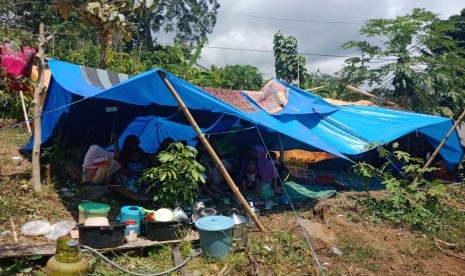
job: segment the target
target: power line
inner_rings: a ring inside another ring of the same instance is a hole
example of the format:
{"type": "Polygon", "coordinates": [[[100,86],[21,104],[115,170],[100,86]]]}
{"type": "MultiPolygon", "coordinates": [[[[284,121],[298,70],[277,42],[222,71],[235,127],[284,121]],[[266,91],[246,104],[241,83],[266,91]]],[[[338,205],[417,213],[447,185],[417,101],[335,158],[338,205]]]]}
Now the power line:
{"type": "Polygon", "coordinates": [[[356,22],[352,22],[334,21],[330,21],[310,20],[305,20],[297,19],[283,18],[271,17],[254,15],[238,13],[231,12],[225,11],[218,11],[219,13],[248,17],[257,18],[271,20],[286,21],[293,22],[308,23],[329,24],[350,25],[362,25],[365,23],[356,22]]]}
{"type": "MultiPolygon", "coordinates": [[[[250,49],[245,48],[241,48],[225,47],[208,45],[204,45],[204,48],[216,49],[225,50],[246,51],[249,52],[270,53],[274,53],[274,51],[272,50],[250,49]]],[[[305,53],[301,52],[303,53],[298,53],[298,54],[306,56],[316,56],[325,57],[344,58],[354,58],[358,56],[339,55],[331,54],[309,53],[305,53]]],[[[372,58],[381,61],[392,61],[395,59],[381,58],[372,58]]],[[[166,45],[174,45],[174,43],[162,42],[157,42],[157,44],[166,45]]]]}

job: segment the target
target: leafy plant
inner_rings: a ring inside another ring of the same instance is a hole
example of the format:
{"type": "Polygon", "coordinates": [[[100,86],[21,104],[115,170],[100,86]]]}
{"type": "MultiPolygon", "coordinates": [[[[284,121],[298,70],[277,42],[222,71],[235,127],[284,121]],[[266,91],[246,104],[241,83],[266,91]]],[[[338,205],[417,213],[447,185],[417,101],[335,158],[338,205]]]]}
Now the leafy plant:
{"type": "Polygon", "coordinates": [[[0,275],[12,275],[18,273],[29,273],[33,272],[34,262],[39,260],[43,257],[40,255],[35,255],[33,256],[24,258],[20,258],[14,261],[14,264],[10,266],[4,267],[0,267],[0,275]]]}
{"type": "Polygon", "coordinates": [[[186,206],[192,204],[195,196],[197,185],[200,182],[205,183],[205,179],[203,175],[205,169],[200,163],[196,161],[197,150],[189,146],[185,146],[179,142],[171,144],[166,151],[160,152],[157,157],[161,164],[160,166],[146,169],[138,182],[147,183],[151,186],[156,188],[157,192],[153,199],[163,207],[186,206]]]}
{"type": "Polygon", "coordinates": [[[415,228],[426,228],[425,221],[433,222],[426,227],[430,229],[433,223],[434,213],[441,212],[442,208],[439,199],[445,196],[445,187],[442,182],[436,179],[430,180],[425,178],[425,174],[436,170],[436,168],[423,168],[424,162],[422,159],[413,157],[407,153],[396,149],[399,145],[394,143],[392,152],[383,147],[377,147],[379,156],[388,160],[379,168],[367,163],[362,162],[354,166],[355,172],[369,179],[374,178],[380,179],[382,184],[384,184],[389,194],[386,199],[379,201],[370,199],[359,202],[368,208],[377,217],[389,220],[395,224],[400,224],[407,223],[415,228]]]}
{"type": "MultiPolygon", "coordinates": [[[[19,99],[19,95],[17,91],[13,91],[7,88],[7,87],[3,85],[7,83],[5,78],[5,83],[0,83],[0,87],[3,91],[0,94],[0,118],[7,119],[15,119],[19,121],[23,121],[24,119],[23,110],[21,105],[21,101],[19,99]]],[[[25,100],[25,105],[27,106],[28,110],[32,110],[32,102],[31,98],[26,94],[24,98],[25,100]]]]}

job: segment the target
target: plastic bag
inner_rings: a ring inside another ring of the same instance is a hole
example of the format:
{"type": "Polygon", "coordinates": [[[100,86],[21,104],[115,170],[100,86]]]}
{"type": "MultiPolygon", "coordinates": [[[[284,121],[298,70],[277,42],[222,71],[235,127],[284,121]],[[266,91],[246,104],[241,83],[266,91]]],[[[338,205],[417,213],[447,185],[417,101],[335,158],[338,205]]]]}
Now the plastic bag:
{"type": "Polygon", "coordinates": [[[51,226],[49,222],[42,220],[34,220],[36,221],[31,221],[24,224],[21,228],[21,233],[22,235],[31,236],[37,236],[44,235],[48,234],[51,230],[51,226]]]}
{"type": "Polygon", "coordinates": [[[72,221],[63,220],[51,225],[51,231],[45,236],[47,239],[54,240],[54,241],[61,237],[65,236],[72,229],[76,226],[76,222],[72,221]]]}

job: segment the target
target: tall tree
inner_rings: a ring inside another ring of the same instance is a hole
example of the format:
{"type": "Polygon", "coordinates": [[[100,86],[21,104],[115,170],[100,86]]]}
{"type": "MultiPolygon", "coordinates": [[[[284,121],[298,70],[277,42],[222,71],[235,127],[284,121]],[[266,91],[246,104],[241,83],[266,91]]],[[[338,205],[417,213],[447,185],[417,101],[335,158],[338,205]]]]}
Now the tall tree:
{"type": "Polygon", "coordinates": [[[465,9],[463,9],[459,15],[454,15],[450,17],[447,21],[450,21],[455,27],[455,29],[449,31],[448,33],[451,37],[454,40],[458,42],[458,46],[462,48],[463,49],[465,49],[465,9]]]}
{"type": "Polygon", "coordinates": [[[452,86],[455,77],[450,74],[451,67],[455,68],[463,63],[463,59],[457,57],[458,50],[457,45],[446,33],[453,29],[452,25],[442,21],[433,13],[416,7],[412,13],[392,19],[369,19],[361,29],[359,33],[374,41],[349,41],[342,46],[346,49],[356,49],[361,53],[361,57],[354,57],[346,60],[346,65],[341,72],[342,76],[350,83],[357,84],[365,83],[376,88],[375,91],[382,91],[382,96],[389,98],[412,110],[426,112],[447,114],[438,109],[439,97],[437,87],[437,81],[441,79],[452,86]],[[445,47],[451,51],[446,54],[440,54],[434,55],[435,50],[445,47]]]}
{"type": "Polygon", "coordinates": [[[299,85],[304,82],[307,71],[305,67],[306,63],[305,57],[304,57],[298,53],[298,42],[296,38],[292,36],[285,37],[280,31],[274,35],[274,43],[275,69],[276,77],[277,77],[289,83],[293,83],[296,79],[299,85]]]}
{"type": "MultiPolygon", "coordinates": [[[[116,36],[117,41],[123,37],[129,40],[132,38],[132,32],[131,25],[126,19],[124,12],[133,12],[135,7],[133,1],[127,0],[116,1],[110,0],[88,1],[90,0],[60,0],[56,5],[57,10],[65,20],[69,18],[73,10],[80,16],[83,17],[86,23],[97,27],[99,36],[100,54],[100,68],[105,69],[107,65],[107,48],[116,36]]],[[[140,2],[139,0],[135,2],[140,2]]]]}
{"type": "MultiPolygon", "coordinates": [[[[169,33],[173,33],[178,42],[198,44],[202,41],[207,41],[207,37],[212,31],[216,23],[217,11],[220,6],[217,0],[159,0],[156,5],[148,6],[146,5],[137,6],[140,10],[127,18],[134,24],[134,30],[138,30],[133,44],[143,44],[147,50],[152,51],[156,43],[152,35],[163,31],[169,33]]],[[[145,2],[150,4],[149,1],[145,2]]]]}
{"type": "Polygon", "coordinates": [[[260,90],[262,87],[264,81],[262,75],[256,67],[249,65],[228,65],[223,68],[222,73],[222,79],[221,88],[242,90],[240,89],[253,90],[260,90]]]}

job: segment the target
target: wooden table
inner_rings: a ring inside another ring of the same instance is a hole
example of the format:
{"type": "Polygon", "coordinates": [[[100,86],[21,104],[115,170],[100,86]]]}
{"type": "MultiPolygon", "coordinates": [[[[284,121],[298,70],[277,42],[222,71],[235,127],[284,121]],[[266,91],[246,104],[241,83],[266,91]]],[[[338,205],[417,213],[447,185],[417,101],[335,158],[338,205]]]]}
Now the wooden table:
{"type": "MultiPolygon", "coordinates": [[[[47,256],[54,255],[56,250],[56,242],[49,242],[45,243],[0,243],[0,259],[5,258],[13,258],[26,257],[30,256],[37,255],[47,256]]],[[[166,244],[175,244],[181,242],[182,240],[154,241],[148,240],[144,238],[138,238],[136,242],[126,243],[117,247],[98,249],[99,252],[109,252],[125,250],[138,249],[166,244]]],[[[194,231],[189,232],[183,240],[193,241],[200,239],[199,238],[198,233],[194,231]]],[[[87,250],[83,250],[84,252],[87,250]]]]}

